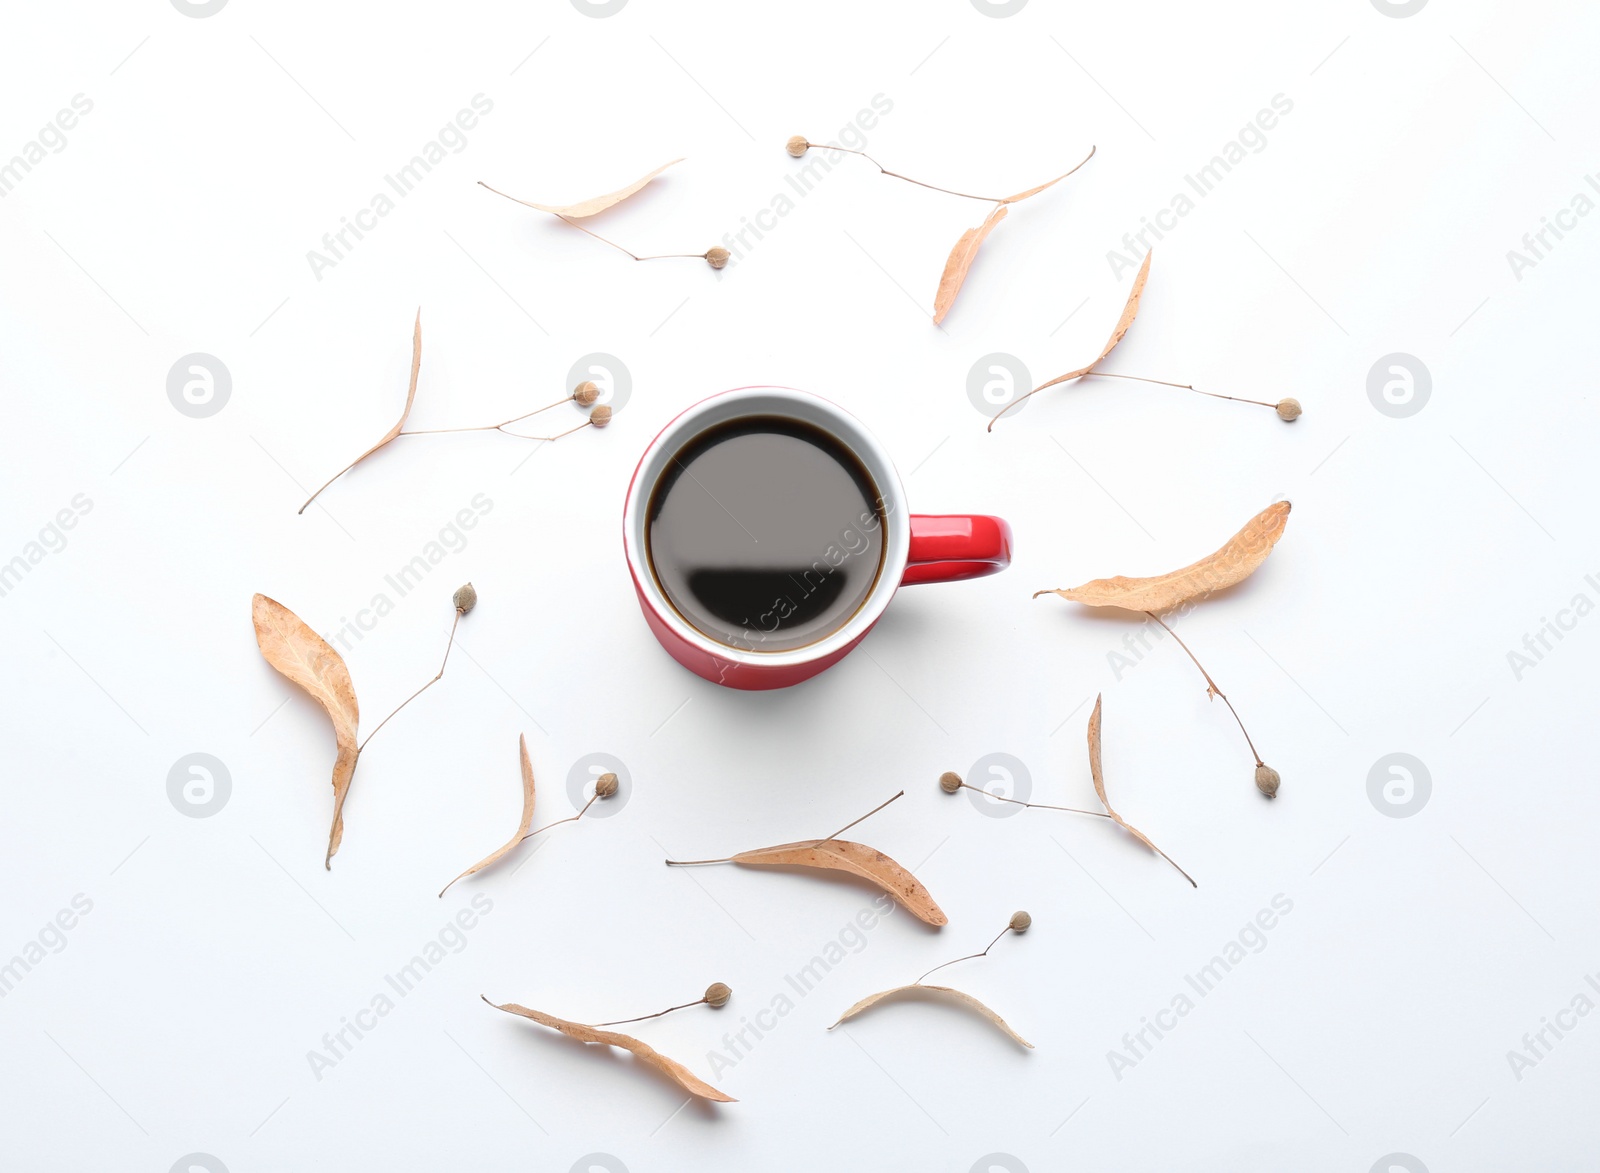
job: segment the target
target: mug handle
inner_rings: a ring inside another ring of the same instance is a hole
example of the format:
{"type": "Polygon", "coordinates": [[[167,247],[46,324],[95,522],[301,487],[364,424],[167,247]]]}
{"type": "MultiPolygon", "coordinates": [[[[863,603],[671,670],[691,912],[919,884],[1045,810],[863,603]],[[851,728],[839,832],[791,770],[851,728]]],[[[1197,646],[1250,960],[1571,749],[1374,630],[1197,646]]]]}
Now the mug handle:
{"type": "Polygon", "coordinates": [[[1010,527],[1002,518],[988,515],[913,515],[910,519],[910,549],[907,567],[902,578],[902,585],[963,580],[997,573],[1010,564],[1013,540],[1010,527]]]}

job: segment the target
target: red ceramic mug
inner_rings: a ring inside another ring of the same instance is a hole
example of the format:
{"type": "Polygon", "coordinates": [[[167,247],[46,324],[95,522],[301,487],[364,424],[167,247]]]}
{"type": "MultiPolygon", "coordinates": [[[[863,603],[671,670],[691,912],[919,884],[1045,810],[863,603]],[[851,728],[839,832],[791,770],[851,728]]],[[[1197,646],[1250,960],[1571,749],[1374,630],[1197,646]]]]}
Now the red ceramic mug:
{"type": "Polygon", "coordinates": [[[882,615],[899,585],[968,579],[998,572],[1011,562],[1011,528],[1000,518],[984,515],[913,515],[908,509],[903,486],[886,451],[858,420],[828,400],[790,388],[755,386],[726,391],[695,404],[670,422],[645,450],[630,483],[624,513],[624,550],[645,619],[661,644],[682,665],[712,682],[749,691],[792,686],[825,670],[856,646],[882,615]],[[881,561],[872,586],[860,606],[834,630],[804,646],[773,651],[721,641],[698,629],[672,604],[652,565],[648,545],[649,514],[655,488],[675,457],[706,431],[749,417],[780,417],[819,430],[851,455],[868,477],[877,496],[879,522],[884,528],[881,561]]]}

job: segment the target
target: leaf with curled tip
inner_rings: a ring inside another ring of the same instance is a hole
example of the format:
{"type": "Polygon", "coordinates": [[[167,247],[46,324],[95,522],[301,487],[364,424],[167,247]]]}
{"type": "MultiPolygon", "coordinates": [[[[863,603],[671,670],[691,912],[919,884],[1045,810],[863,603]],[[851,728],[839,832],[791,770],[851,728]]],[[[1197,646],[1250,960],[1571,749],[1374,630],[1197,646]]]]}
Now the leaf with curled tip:
{"type": "Polygon", "coordinates": [[[922,883],[907,869],[883,853],[860,843],[834,839],[821,841],[814,840],[785,844],[743,852],[731,857],[731,862],[745,866],[796,866],[842,871],[868,880],[888,893],[917,917],[930,925],[943,926],[949,920],[922,883]]]}
{"type": "MultiPolygon", "coordinates": [[[[984,239],[1007,214],[1007,204],[999,203],[981,225],[963,233],[949,255],[937,289],[933,319],[935,324],[940,324],[952,306],[966,278],[971,266],[984,239]]],[[[1024,198],[1029,193],[1012,199],[1024,198]]]]}
{"type": "Polygon", "coordinates": [[[1244,580],[1265,561],[1284,531],[1292,506],[1288,501],[1276,502],[1257,514],[1221,548],[1190,565],[1163,575],[1141,578],[1117,577],[1093,580],[1078,587],[1037,592],[1034,597],[1048,593],[1089,606],[1122,608],[1133,611],[1161,613],[1192,599],[1231,587],[1244,580]]]}
{"type": "Polygon", "coordinates": [[[584,1043],[597,1043],[626,1050],[664,1074],[684,1090],[702,1099],[719,1102],[738,1102],[734,1099],[702,1080],[680,1063],[662,1054],[640,1040],[625,1034],[558,1018],[514,1003],[494,1004],[485,997],[484,1001],[498,1010],[524,1017],[584,1043]]]}
{"type": "Polygon", "coordinates": [[[259,592],[252,599],[252,618],[259,650],[268,664],[308,694],[325,711],[333,725],[336,741],[336,757],[332,777],[335,805],[325,864],[325,869],[341,843],[343,827],[342,809],[358,759],[357,731],[359,718],[358,704],[349,671],[339,654],[288,608],[259,592]]]}
{"type": "Polygon", "coordinates": [[[1018,403],[1051,386],[1090,375],[1121,341],[1128,331],[1138,313],[1140,300],[1147,281],[1153,250],[1146,253],[1116,326],[1099,355],[1089,364],[1043,383],[1008,404],[992,418],[986,430],[992,430],[994,423],[1018,403]]]}
{"type": "Polygon", "coordinates": [[[976,998],[962,991],[946,986],[914,983],[870,995],[848,1008],[828,1030],[831,1030],[875,1005],[894,996],[912,992],[931,992],[954,999],[957,1003],[973,1010],[990,1022],[1023,1047],[1034,1049],[1034,1045],[1021,1036],[998,1014],[976,998]]]}
{"type": "Polygon", "coordinates": [[[500,848],[459,875],[441,890],[440,896],[459,880],[476,873],[496,863],[526,838],[532,823],[535,801],[535,781],[524,734],[519,739],[519,748],[523,794],[523,809],[517,833],[500,848]]]}
{"type": "Polygon", "coordinates": [[[297,512],[302,515],[306,508],[335,480],[400,435],[407,421],[415,399],[418,385],[422,348],[422,338],[419,307],[414,324],[413,351],[408,391],[402,412],[398,420],[381,439],[320,487],[305,501],[297,512]]]}
{"type": "Polygon", "coordinates": [[[1178,865],[1145,835],[1126,821],[1109,803],[1104,783],[1101,759],[1101,731],[1102,697],[1097,695],[1096,704],[1089,720],[1087,737],[1091,774],[1096,792],[1111,819],[1151,850],[1171,864],[1196,889],[1198,884],[1178,865]]]}
{"type": "Polygon", "coordinates": [[[1029,198],[1046,190],[1073,174],[1092,158],[1096,151],[1096,147],[1091,147],[1091,151],[1082,161],[1067,172],[1051,180],[999,201],[1004,204],[1013,204],[1029,198]]]}
{"type": "Polygon", "coordinates": [[[643,177],[615,191],[568,205],[547,205],[520,199],[483,184],[488,189],[524,205],[567,219],[580,219],[590,217],[608,209],[637,193],[663,172],[684,159],[679,158],[661,166],[643,177]]]}

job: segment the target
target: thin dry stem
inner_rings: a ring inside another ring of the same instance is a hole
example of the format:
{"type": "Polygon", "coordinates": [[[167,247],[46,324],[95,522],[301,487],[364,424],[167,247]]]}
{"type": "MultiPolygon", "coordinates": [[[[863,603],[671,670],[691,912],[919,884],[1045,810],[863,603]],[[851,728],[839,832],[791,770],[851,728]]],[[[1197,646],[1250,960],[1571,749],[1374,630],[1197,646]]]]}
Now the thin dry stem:
{"type": "Polygon", "coordinates": [[[402,703],[378,724],[357,747],[357,757],[364,750],[365,746],[379,730],[400,711],[440,679],[444,673],[462,612],[457,610],[455,614],[441,667],[434,677],[428,681],[402,703]]]}
{"type": "Polygon", "coordinates": [[[1009,923],[990,943],[982,952],[958,958],[934,967],[923,974],[912,984],[917,985],[921,984],[928,975],[941,969],[962,961],[980,958],[986,956],[991,949],[1008,933],[1013,931],[1009,923]]]}
{"type": "MultiPolygon", "coordinates": [[[[862,151],[830,144],[808,144],[814,147],[858,155],[877,167],[881,174],[900,179],[918,186],[963,198],[973,199],[996,204],[1008,203],[1011,197],[995,197],[962,192],[927,183],[887,169],[876,159],[862,151]]],[[[1057,179],[1063,179],[1074,173],[1093,157],[1096,148],[1091,146],[1091,151],[1080,163],[1057,179]]]]}
{"type": "Polygon", "coordinates": [[[1175,388],[1188,390],[1195,393],[1216,398],[1276,408],[1277,404],[1202,390],[1188,384],[1183,384],[1145,377],[1099,371],[1092,371],[1082,378],[1105,377],[1138,381],[1175,388]]]}
{"type": "Polygon", "coordinates": [[[974,791],[994,800],[1012,803],[1025,807],[1056,810],[1104,818],[1111,817],[1104,812],[1071,807],[1029,802],[999,795],[963,782],[960,786],[974,791]]]}
{"type": "MultiPolygon", "coordinates": [[[[504,431],[509,425],[550,410],[574,399],[570,394],[552,403],[495,424],[490,424],[449,428],[403,430],[396,436],[439,434],[494,430],[504,431]]],[[[506,433],[514,436],[519,433],[506,433]]]]}
{"type": "MultiPolygon", "coordinates": [[[[1229,699],[1216,684],[1194,654],[1175,632],[1156,613],[1147,611],[1149,615],[1173,637],[1201,672],[1208,685],[1208,692],[1224,700],[1239,726],[1256,761],[1257,766],[1265,765],[1236,710],[1229,699]]],[[[1179,866],[1174,863],[1174,867],[1179,866]]],[[[1184,869],[1179,868],[1180,872],[1184,869]]]]}
{"type": "MultiPolygon", "coordinates": [[[[835,840],[840,835],[884,808],[904,795],[903,789],[865,814],[854,820],[827,837],[812,841],[813,847],[835,840]]],[[[694,866],[732,862],[733,857],[723,858],[683,861],[669,860],[664,861],[669,866],[694,866]]]]}
{"type": "Polygon", "coordinates": [[[578,821],[582,817],[598,798],[598,794],[590,797],[577,814],[548,824],[544,826],[530,831],[521,837],[517,842],[520,843],[556,826],[578,821]]]}
{"type": "Polygon", "coordinates": [[[854,820],[827,837],[814,841],[819,845],[836,839],[839,835],[880,811],[904,795],[905,791],[902,789],[889,799],[880,804],[862,816],[854,820]]]}
{"type": "Polygon", "coordinates": [[[571,434],[592,424],[592,420],[586,420],[553,436],[532,436],[512,431],[505,431],[505,434],[518,438],[550,442],[571,434]]]}
{"type": "Polygon", "coordinates": [[[675,1011],[700,1005],[706,1002],[706,997],[694,1001],[669,1008],[655,1013],[622,1020],[615,1020],[594,1024],[598,1026],[608,1026],[619,1025],[652,1019],[675,1011]]]}

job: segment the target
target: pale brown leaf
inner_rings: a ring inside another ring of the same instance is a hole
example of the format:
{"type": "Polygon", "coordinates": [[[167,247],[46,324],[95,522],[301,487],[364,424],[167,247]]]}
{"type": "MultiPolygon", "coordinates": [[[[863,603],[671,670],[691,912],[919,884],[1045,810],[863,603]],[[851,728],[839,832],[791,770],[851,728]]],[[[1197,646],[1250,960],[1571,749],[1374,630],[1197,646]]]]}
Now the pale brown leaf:
{"type": "Polygon", "coordinates": [[[336,740],[336,758],[332,776],[335,804],[325,867],[331,866],[331,856],[339,849],[343,828],[342,809],[358,759],[357,731],[359,718],[358,704],[349,671],[339,654],[287,607],[260,593],[253,596],[252,615],[258,646],[266,662],[308,694],[326,712],[332,723],[336,740]]]}
{"type": "Polygon", "coordinates": [[[413,351],[408,391],[402,413],[397,421],[382,438],[315,491],[300,508],[299,513],[303,514],[305,510],[328,485],[401,434],[413,405],[418,385],[422,348],[422,338],[419,307],[414,324],[413,351]]]}
{"type": "Polygon", "coordinates": [[[868,880],[884,890],[925,923],[936,926],[945,925],[948,919],[927,890],[911,872],[883,853],[859,843],[834,839],[823,841],[811,840],[746,851],[731,857],[732,862],[746,866],[794,866],[843,871],[868,880]]]}
{"type": "Polygon", "coordinates": [[[976,998],[962,991],[950,987],[913,983],[873,994],[859,1001],[845,1011],[829,1029],[831,1030],[875,1005],[894,996],[910,992],[932,992],[952,998],[959,1004],[970,1008],[989,1021],[1022,1046],[1033,1049],[1033,1045],[1020,1035],[994,1011],[976,998]]]}
{"type": "Polygon", "coordinates": [[[663,1055],[647,1044],[629,1035],[561,1019],[514,1003],[496,1004],[488,1002],[497,1009],[527,1018],[584,1043],[598,1043],[626,1050],[665,1074],[684,1090],[703,1099],[720,1102],[738,1102],[732,1098],[702,1080],[680,1063],[663,1055]]]}
{"type": "Polygon", "coordinates": [[[1147,252],[1130,292],[1121,315],[1115,328],[1100,354],[1086,370],[1091,371],[1102,362],[1124,337],[1131,326],[1138,312],[1140,301],[1147,281],[1153,250],[1147,252]]]}
{"type": "Polygon", "coordinates": [[[963,233],[949,255],[938,286],[933,321],[940,325],[953,304],[983,241],[996,224],[1007,215],[1007,205],[998,204],[981,225],[963,233]]]}
{"type": "Polygon", "coordinates": [[[1161,576],[1141,578],[1118,577],[1094,580],[1074,588],[1037,592],[1034,597],[1050,592],[1068,600],[1095,607],[1118,607],[1133,611],[1164,612],[1191,599],[1231,587],[1249,576],[1263,563],[1283,533],[1291,510],[1291,502],[1280,500],[1257,514],[1220,549],[1188,566],[1161,576]]]}
{"type": "Polygon", "coordinates": [[[1082,161],[1067,172],[1047,182],[1006,198],[1000,202],[1007,204],[1014,204],[1046,190],[1074,173],[1094,156],[1096,148],[1092,147],[1090,152],[1082,161]]]}
{"type": "Polygon", "coordinates": [[[1129,330],[1138,312],[1140,300],[1147,281],[1153,249],[1147,253],[1137,274],[1122,312],[1112,333],[1099,355],[1089,364],[1047,381],[1014,400],[992,418],[987,430],[991,430],[995,422],[1015,405],[1049,387],[1080,378],[1093,372],[1120,342],[1129,330]]]}
{"type": "Polygon", "coordinates": [[[492,188],[488,189],[527,206],[568,219],[580,219],[590,217],[610,208],[637,193],[663,172],[684,159],[680,158],[667,163],[632,183],[615,191],[564,206],[548,205],[520,199],[492,188]]]}
{"type": "Polygon", "coordinates": [[[519,739],[519,748],[523,795],[522,814],[516,834],[497,850],[462,873],[445,886],[440,895],[457,881],[482,870],[497,862],[507,854],[527,837],[533,818],[535,802],[535,781],[524,734],[519,739]]]}
{"type": "Polygon", "coordinates": [[[1107,796],[1103,776],[1101,758],[1101,731],[1102,697],[1097,695],[1096,704],[1088,723],[1088,749],[1092,779],[1097,794],[1111,819],[1175,868],[1196,888],[1196,882],[1189,875],[1145,835],[1126,821],[1111,805],[1107,796]]]}

